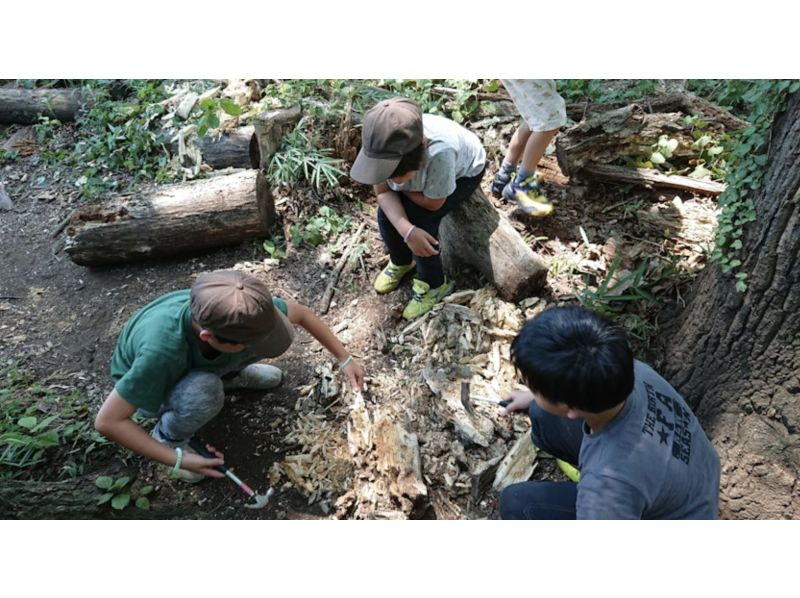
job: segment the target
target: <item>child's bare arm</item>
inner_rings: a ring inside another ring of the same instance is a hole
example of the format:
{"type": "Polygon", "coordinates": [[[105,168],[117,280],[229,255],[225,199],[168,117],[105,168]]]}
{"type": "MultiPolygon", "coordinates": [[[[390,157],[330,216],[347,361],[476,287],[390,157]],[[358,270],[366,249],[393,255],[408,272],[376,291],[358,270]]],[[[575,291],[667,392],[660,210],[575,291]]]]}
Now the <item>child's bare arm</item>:
{"type": "Polygon", "coordinates": [[[347,350],[326,324],[308,307],[287,299],[288,315],[289,321],[304,328],[308,332],[335,357],[340,364],[344,364],[342,369],[354,390],[363,389],[364,371],[361,365],[353,359],[347,350]]]}
{"type": "MultiPolygon", "coordinates": [[[[95,428],[99,433],[138,454],[166,465],[171,466],[175,464],[177,457],[176,450],[155,440],[130,418],[137,408],[122,397],[114,388],[109,394],[101,407],[95,420],[95,428]]],[[[223,474],[213,468],[225,462],[223,458],[207,459],[195,454],[186,451],[183,456],[181,468],[190,470],[211,477],[223,477],[223,474]]]]}

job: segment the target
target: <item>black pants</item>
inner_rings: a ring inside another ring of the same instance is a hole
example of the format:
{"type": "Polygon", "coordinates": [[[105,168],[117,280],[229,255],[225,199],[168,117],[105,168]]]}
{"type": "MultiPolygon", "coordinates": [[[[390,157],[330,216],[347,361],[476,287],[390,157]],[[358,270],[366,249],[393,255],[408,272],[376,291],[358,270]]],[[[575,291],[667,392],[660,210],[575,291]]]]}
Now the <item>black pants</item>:
{"type": "MultiPolygon", "coordinates": [[[[417,273],[416,278],[430,285],[432,289],[441,286],[444,282],[444,276],[440,254],[428,257],[415,256],[383,211],[378,209],[378,220],[380,232],[392,262],[396,265],[409,265],[413,258],[416,262],[417,273]]],[[[401,198],[403,207],[410,222],[417,227],[427,232],[438,240],[439,223],[446,215],[466,200],[479,185],[485,173],[485,168],[481,173],[473,177],[464,177],[456,180],[456,188],[452,194],[448,196],[440,209],[434,211],[428,210],[417,205],[405,196],[402,192],[398,192],[401,198]]]]}

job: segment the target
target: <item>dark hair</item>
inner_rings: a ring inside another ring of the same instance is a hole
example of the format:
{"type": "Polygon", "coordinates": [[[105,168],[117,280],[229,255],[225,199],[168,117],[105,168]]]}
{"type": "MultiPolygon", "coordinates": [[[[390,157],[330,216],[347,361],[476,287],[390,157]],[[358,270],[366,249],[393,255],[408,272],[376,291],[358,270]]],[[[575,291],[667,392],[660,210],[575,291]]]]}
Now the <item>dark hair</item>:
{"type": "Polygon", "coordinates": [[[525,324],[511,345],[512,360],[527,386],[551,403],[559,403],[591,413],[599,413],[622,403],[632,392],[634,382],[633,355],[624,329],[609,320],[581,307],[557,307],[545,310],[525,324]]]}
{"type": "Polygon", "coordinates": [[[411,171],[419,169],[422,163],[424,148],[424,143],[420,143],[419,146],[410,152],[403,155],[398,165],[389,178],[393,178],[401,176],[411,171]]]}

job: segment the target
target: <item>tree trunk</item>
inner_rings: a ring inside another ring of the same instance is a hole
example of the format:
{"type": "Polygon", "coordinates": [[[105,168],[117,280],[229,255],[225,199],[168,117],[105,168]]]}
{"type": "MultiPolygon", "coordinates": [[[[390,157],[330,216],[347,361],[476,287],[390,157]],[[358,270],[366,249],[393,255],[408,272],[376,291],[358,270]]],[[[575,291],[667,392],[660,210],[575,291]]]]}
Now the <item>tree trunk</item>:
{"type": "Polygon", "coordinates": [[[68,237],[65,251],[74,262],[81,265],[93,266],[173,255],[239,243],[246,239],[266,235],[275,219],[274,202],[266,179],[260,171],[249,170],[243,172],[159,188],[122,201],[118,199],[101,206],[83,206],[74,212],[67,229],[68,237]]]}
{"type": "Polygon", "coordinates": [[[0,124],[32,124],[38,121],[39,116],[46,116],[57,119],[62,122],[72,121],[84,101],[81,89],[30,89],[0,88],[0,124]]]}
{"type": "Polygon", "coordinates": [[[475,268],[487,279],[494,284],[505,301],[516,302],[542,288],[546,282],[547,266],[541,258],[535,254],[504,216],[498,213],[479,188],[465,202],[442,220],[439,231],[439,239],[442,249],[443,264],[446,271],[451,272],[461,263],[475,268]]]}
{"type": "Polygon", "coordinates": [[[722,459],[721,513],[724,518],[800,518],[800,305],[800,116],[800,91],[790,98],[786,111],[777,119],[772,132],[769,160],[762,186],[754,198],[758,219],[745,230],[742,271],[748,273],[748,290],[738,294],[730,277],[722,275],[718,266],[708,266],[695,282],[691,298],[672,334],[662,370],[694,408],[722,459]]]}

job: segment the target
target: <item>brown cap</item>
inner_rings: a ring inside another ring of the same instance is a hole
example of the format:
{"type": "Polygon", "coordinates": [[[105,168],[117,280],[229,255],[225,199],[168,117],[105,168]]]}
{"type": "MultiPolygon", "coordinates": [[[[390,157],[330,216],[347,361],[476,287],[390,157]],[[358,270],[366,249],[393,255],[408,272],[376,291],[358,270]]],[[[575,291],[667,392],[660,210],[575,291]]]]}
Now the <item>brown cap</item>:
{"type": "Polygon", "coordinates": [[[238,271],[229,270],[202,274],[198,277],[191,289],[191,311],[194,321],[200,326],[225,339],[251,345],[259,345],[262,349],[264,357],[273,357],[281,354],[288,349],[292,341],[292,326],[281,312],[274,307],[271,295],[267,287],[261,280],[238,271]]]}
{"type": "Polygon", "coordinates": [[[408,98],[398,97],[382,101],[367,112],[364,117],[362,131],[362,147],[353,165],[350,174],[354,180],[367,184],[377,184],[387,180],[394,171],[404,155],[414,150],[422,143],[423,135],[422,113],[418,105],[408,98]]]}

